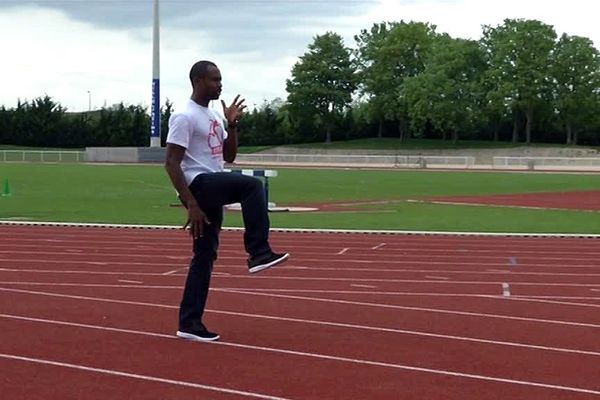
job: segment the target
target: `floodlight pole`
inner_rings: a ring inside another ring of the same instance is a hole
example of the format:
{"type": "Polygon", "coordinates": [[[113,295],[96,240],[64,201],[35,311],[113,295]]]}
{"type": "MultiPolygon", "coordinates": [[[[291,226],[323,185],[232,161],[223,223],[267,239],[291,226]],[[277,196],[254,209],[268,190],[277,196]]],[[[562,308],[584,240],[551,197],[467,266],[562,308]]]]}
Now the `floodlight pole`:
{"type": "Polygon", "coordinates": [[[154,11],[153,34],[153,69],[152,92],[151,115],[151,121],[150,144],[151,147],[160,147],[160,124],[161,120],[160,105],[160,66],[159,25],[159,0],[154,0],[154,11]]]}

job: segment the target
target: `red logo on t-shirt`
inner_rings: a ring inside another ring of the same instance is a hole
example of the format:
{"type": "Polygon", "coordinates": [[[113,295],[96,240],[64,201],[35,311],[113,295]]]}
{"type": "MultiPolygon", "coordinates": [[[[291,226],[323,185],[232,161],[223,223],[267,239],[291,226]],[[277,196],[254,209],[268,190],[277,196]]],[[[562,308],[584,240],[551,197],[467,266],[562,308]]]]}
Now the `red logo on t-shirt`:
{"type": "Polygon", "coordinates": [[[210,119],[209,122],[208,146],[211,150],[213,156],[221,155],[223,150],[223,130],[220,124],[217,120],[210,119]]]}

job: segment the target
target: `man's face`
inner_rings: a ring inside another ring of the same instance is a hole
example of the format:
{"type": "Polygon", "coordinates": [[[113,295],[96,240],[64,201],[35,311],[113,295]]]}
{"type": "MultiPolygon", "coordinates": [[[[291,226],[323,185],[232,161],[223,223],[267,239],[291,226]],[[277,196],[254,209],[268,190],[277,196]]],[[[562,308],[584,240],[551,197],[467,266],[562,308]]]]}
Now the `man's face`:
{"type": "Polygon", "coordinates": [[[209,99],[214,100],[218,99],[221,93],[222,87],[222,78],[220,72],[218,68],[213,66],[209,66],[206,76],[197,79],[201,92],[205,94],[209,99]]]}

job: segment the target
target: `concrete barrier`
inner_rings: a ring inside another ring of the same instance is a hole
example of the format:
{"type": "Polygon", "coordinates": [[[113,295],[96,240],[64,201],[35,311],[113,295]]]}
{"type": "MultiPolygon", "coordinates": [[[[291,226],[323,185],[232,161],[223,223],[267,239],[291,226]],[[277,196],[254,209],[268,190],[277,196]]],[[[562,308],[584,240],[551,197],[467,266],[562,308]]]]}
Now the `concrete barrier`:
{"type": "Polygon", "coordinates": [[[89,162],[112,162],[135,163],[162,163],[165,159],[165,148],[135,147],[88,147],[86,150],[86,160],[89,162]]]}

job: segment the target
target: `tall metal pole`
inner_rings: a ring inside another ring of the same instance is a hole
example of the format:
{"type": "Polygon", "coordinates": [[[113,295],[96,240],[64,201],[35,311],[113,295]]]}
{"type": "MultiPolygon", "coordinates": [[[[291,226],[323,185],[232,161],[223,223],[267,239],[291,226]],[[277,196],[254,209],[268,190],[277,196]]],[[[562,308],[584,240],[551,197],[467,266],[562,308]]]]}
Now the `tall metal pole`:
{"type": "Polygon", "coordinates": [[[152,92],[151,121],[150,144],[151,147],[160,147],[160,122],[161,118],[160,107],[160,66],[159,25],[159,0],[154,0],[154,13],[153,36],[153,69],[152,92]]]}

